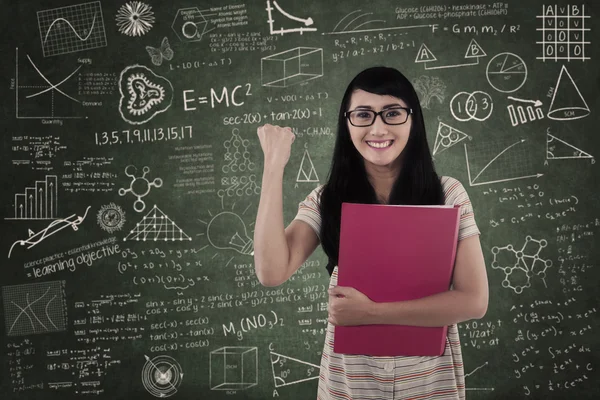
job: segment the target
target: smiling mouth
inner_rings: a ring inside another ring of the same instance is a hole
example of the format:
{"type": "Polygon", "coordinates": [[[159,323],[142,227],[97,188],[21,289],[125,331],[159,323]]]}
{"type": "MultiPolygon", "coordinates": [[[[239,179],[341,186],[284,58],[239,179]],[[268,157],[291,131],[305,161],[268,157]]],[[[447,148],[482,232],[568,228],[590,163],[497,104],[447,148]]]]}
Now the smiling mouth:
{"type": "Polygon", "coordinates": [[[373,141],[368,141],[366,142],[368,146],[374,148],[378,149],[382,149],[390,147],[393,143],[395,141],[391,140],[388,140],[386,141],[377,142],[373,141]]]}

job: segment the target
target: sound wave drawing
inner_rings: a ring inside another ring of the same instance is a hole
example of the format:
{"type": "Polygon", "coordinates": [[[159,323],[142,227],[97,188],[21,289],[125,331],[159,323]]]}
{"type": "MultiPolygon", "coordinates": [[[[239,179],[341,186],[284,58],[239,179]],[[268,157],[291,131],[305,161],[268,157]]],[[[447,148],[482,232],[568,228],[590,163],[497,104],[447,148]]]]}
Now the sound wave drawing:
{"type": "Polygon", "coordinates": [[[6,286],[2,288],[7,336],[27,335],[63,331],[67,328],[65,295],[62,281],[47,282],[10,286],[6,286]]]}
{"type": "Polygon", "coordinates": [[[107,43],[100,1],[56,8],[37,12],[39,30],[42,47],[45,57],[86,50],[106,46],[107,43]]]}

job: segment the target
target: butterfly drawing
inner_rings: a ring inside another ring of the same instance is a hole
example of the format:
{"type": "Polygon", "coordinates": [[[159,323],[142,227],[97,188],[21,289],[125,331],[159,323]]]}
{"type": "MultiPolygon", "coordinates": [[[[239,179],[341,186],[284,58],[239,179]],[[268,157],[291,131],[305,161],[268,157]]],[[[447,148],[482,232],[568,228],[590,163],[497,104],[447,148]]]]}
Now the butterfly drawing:
{"type": "Polygon", "coordinates": [[[173,57],[174,53],[169,44],[167,37],[164,37],[159,48],[155,48],[151,46],[146,46],[146,50],[151,58],[152,63],[157,66],[161,65],[164,59],[168,60],[170,61],[173,57]]]}

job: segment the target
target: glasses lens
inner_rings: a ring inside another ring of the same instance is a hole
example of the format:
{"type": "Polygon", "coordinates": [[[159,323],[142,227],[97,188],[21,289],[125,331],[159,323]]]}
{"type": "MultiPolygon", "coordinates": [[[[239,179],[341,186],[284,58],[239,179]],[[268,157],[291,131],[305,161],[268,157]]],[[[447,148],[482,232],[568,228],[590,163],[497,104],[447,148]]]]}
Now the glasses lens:
{"type": "Polygon", "coordinates": [[[408,111],[402,108],[395,108],[386,110],[382,114],[384,121],[389,124],[401,124],[407,121],[408,115],[408,111]]]}
{"type": "Polygon", "coordinates": [[[350,121],[353,125],[358,126],[367,126],[371,125],[374,119],[375,113],[369,110],[358,110],[350,112],[350,121]]]}

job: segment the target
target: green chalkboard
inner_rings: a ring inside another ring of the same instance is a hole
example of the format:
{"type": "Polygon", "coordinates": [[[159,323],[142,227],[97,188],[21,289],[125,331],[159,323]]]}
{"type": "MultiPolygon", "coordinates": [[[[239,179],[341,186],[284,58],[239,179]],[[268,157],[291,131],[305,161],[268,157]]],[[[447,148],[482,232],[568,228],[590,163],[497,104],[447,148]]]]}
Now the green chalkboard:
{"type": "Polygon", "coordinates": [[[103,1],[3,2],[2,81],[2,263],[0,344],[3,399],[135,398],[214,399],[309,399],[317,397],[320,358],[327,318],[327,259],[319,248],[289,281],[275,289],[261,286],[254,273],[252,238],[261,185],[263,155],[255,131],[261,123],[291,126],[297,136],[284,177],[284,213],[286,224],[294,218],[300,201],[327,178],[340,100],[348,82],[362,69],[379,64],[398,68],[415,84],[422,101],[429,141],[439,173],[460,179],[472,200],[481,236],[490,288],[490,305],[484,318],[459,324],[468,399],[598,399],[599,328],[597,285],[600,251],[596,244],[600,229],[598,177],[600,85],[598,7],[593,1],[345,1],[275,1],[103,1]]]}

